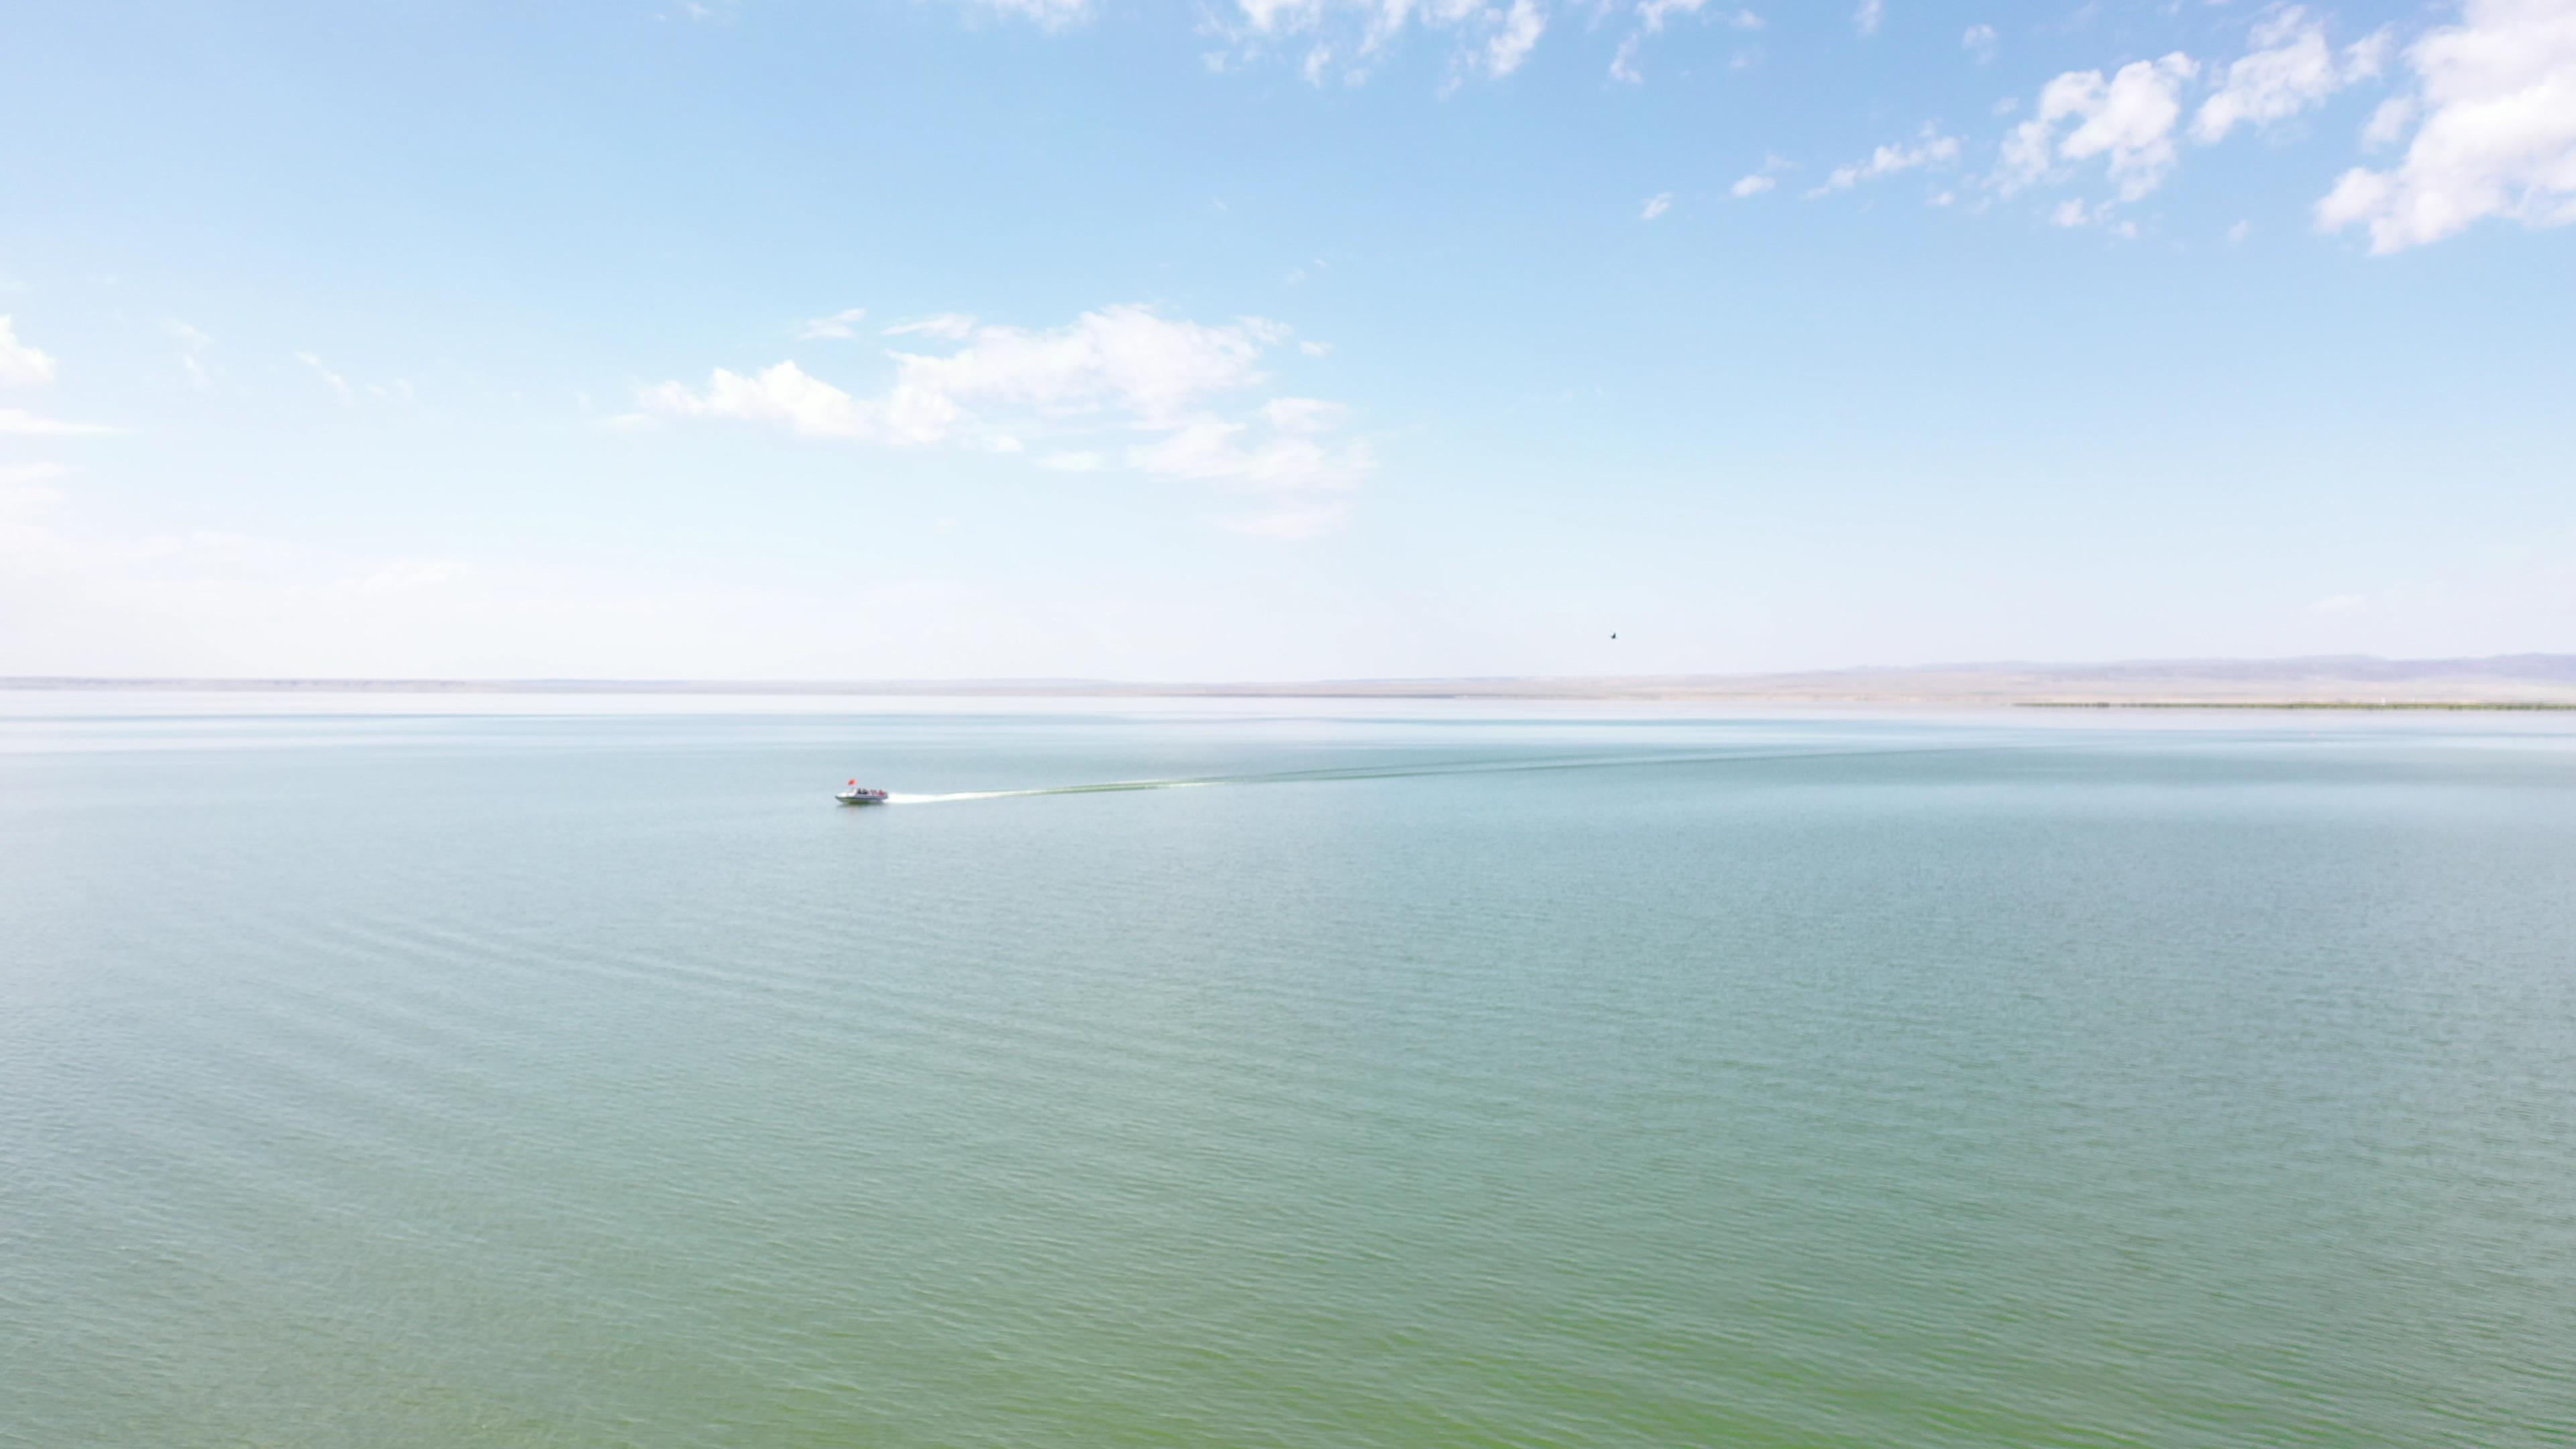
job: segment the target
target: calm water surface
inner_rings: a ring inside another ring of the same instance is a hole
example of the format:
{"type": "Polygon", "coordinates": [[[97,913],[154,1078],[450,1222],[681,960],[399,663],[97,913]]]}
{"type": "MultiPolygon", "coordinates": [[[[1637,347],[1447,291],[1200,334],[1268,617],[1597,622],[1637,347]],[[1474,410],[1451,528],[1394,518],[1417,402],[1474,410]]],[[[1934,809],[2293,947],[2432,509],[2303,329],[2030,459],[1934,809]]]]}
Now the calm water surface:
{"type": "Polygon", "coordinates": [[[2576,727],[2500,717],[1678,717],[1639,712],[904,706],[228,700],[19,695],[0,708],[0,1441],[15,1445],[509,1446],[1078,1445],[2520,1446],[2576,1443],[2576,727]],[[988,795],[845,811],[826,798],[851,773],[913,796],[988,795]],[[1197,787],[989,796],[1137,780],[1197,787]]]}

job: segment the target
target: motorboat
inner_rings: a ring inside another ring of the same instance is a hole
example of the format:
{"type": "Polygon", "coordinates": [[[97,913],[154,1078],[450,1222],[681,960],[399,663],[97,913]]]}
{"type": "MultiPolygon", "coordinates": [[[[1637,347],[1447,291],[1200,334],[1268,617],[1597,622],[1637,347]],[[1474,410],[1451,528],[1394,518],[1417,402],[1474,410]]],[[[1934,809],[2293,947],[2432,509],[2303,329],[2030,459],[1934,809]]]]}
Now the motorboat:
{"type": "Polygon", "coordinates": [[[855,780],[850,780],[842,791],[836,793],[835,800],[842,805],[875,805],[887,803],[890,797],[886,790],[860,787],[855,780]]]}

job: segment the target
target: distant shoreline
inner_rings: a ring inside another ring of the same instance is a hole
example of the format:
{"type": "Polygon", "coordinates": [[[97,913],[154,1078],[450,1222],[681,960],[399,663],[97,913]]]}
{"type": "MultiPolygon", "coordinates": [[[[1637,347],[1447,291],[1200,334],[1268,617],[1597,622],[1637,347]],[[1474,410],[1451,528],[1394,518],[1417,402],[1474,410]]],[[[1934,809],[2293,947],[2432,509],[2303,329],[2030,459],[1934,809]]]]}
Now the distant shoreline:
{"type": "Polygon", "coordinates": [[[2520,701],[2462,701],[2428,700],[2411,701],[2293,700],[2137,700],[2017,700],[2013,707],[2043,709],[2185,709],[2353,711],[2576,711],[2576,702],[2520,701]]]}
{"type": "Polygon", "coordinates": [[[1727,675],[1463,677],[1264,682],[1145,682],[1067,678],[938,680],[410,679],[301,677],[241,678],[30,676],[0,678],[0,691],[178,691],[304,693],[729,695],[772,696],[1632,702],[1764,705],[2393,711],[2397,710],[2576,711],[2576,655],[2527,654],[2474,659],[2394,660],[2357,656],[2267,660],[2159,660],[2085,664],[2007,662],[1727,675]]]}

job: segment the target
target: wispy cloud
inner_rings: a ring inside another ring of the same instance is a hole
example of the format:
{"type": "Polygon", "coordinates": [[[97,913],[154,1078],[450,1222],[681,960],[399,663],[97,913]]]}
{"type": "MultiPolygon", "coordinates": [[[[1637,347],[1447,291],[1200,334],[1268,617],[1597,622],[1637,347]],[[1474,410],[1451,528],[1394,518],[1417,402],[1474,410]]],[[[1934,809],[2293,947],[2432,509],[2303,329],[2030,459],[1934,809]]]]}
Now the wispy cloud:
{"type": "Polygon", "coordinates": [[[1999,48],[1999,34],[1992,25],[1976,24],[1967,28],[1962,37],[1962,47],[1979,64],[1989,64],[1995,57],[1999,48]]]}
{"type": "Polygon", "coordinates": [[[212,345],[213,337],[178,318],[165,319],[164,331],[179,347],[178,360],[190,386],[201,391],[212,387],[212,377],[201,356],[212,345]]]}
{"type": "Polygon", "coordinates": [[[1853,23],[1858,34],[1864,38],[1874,36],[1881,27],[1884,17],[1884,0],[1862,0],[1854,14],[1853,23]]]}
{"type": "MultiPolygon", "coordinates": [[[[50,386],[59,370],[55,358],[18,338],[11,316],[0,314],[0,387],[25,388],[50,386]]],[[[107,426],[54,419],[20,408],[0,408],[0,436],[51,437],[105,434],[121,430],[107,426]]]]}
{"type": "Polygon", "coordinates": [[[1027,21],[1047,29],[1063,28],[1088,18],[1093,8],[1089,0],[957,0],[960,8],[1011,17],[1027,21]]]}
{"type": "Polygon", "coordinates": [[[300,351],[293,354],[295,359],[313,371],[337,396],[344,405],[354,403],[355,391],[345,377],[330,368],[316,355],[310,352],[300,351]]]}
{"type": "Polygon", "coordinates": [[[0,386],[16,387],[37,386],[51,383],[56,376],[57,364],[52,356],[18,339],[12,316],[0,313],[0,386]]]}
{"type": "Polygon", "coordinates": [[[1737,180],[1729,189],[1730,195],[1737,199],[1746,199],[1771,191],[1777,186],[1777,175],[1793,168],[1792,163],[1778,154],[1768,154],[1759,169],[1737,180]]]}
{"type": "Polygon", "coordinates": [[[1813,199],[1889,175],[1917,168],[1947,166],[1957,161],[1963,149],[1959,138],[1942,134],[1928,123],[1913,141],[1879,145],[1867,158],[1835,169],[1823,183],[1806,194],[1813,199]]]}
{"type": "Polygon", "coordinates": [[[960,341],[974,332],[975,320],[972,316],[955,313],[944,313],[891,325],[882,329],[882,336],[907,336],[916,335],[960,341]]]}
{"type": "Polygon", "coordinates": [[[810,319],[801,324],[795,334],[797,340],[846,340],[855,336],[857,325],[866,317],[866,309],[853,307],[836,313],[810,319]]]}
{"type": "Polygon", "coordinates": [[[1629,84],[1642,84],[1644,76],[1637,60],[1646,38],[1661,33],[1676,16],[1691,16],[1710,23],[1719,23],[1740,31],[1763,30],[1766,21],[1752,9],[1711,4],[1713,0],[1643,0],[1635,7],[1636,26],[1621,40],[1610,65],[1611,78],[1629,84]]]}
{"type": "Polygon", "coordinates": [[[1670,209],[1673,199],[1673,192],[1663,192],[1650,197],[1644,202],[1638,218],[1643,221],[1652,221],[1666,214],[1670,209]]]}
{"type": "Polygon", "coordinates": [[[1269,55],[1287,55],[1310,85],[1357,85],[1365,80],[1405,36],[1417,33],[1444,36],[1452,48],[1444,94],[1474,75],[1496,80],[1515,74],[1528,59],[1548,28],[1549,10],[1540,0],[1335,0],[1237,0],[1229,17],[1211,23],[1225,48],[1202,57],[1209,69],[1223,71],[1269,55]]]}

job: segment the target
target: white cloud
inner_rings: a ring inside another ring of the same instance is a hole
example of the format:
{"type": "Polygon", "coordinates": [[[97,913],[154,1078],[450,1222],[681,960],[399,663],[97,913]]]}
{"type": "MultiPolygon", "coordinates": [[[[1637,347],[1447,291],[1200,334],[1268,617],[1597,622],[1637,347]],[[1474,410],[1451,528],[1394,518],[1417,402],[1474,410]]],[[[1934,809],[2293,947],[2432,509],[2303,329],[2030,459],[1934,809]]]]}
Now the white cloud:
{"type": "MultiPolygon", "coordinates": [[[[1241,10],[1254,29],[1265,32],[1297,30],[1313,24],[1315,17],[1326,7],[1318,0],[1239,0],[1241,10]]],[[[1392,18],[1400,22],[1405,17],[1399,10],[1392,18]]]]}
{"type": "Polygon", "coordinates": [[[1086,18],[1090,11],[1089,0],[960,0],[966,8],[986,10],[1030,21],[1046,28],[1059,28],[1086,18]]]}
{"type": "Polygon", "coordinates": [[[1669,210],[1673,200],[1673,192],[1662,192],[1647,199],[1642,206],[1639,219],[1643,221],[1652,221],[1662,216],[1669,210]]]}
{"type": "MultiPolygon", "coordinates": [[[[860,397],[785,360],[749,375],[717,368],[702,387],[669,381],[641,390],[637,401],[644,417],[725,419],[771,425],[800,435],[887,446],[956,445],[1010,453],[1022,449],[1021,433],[1146,433],[1152,439],[1128,444],[1116,455],[1131,469],[1254,491],[1347,490],[1374,466],[1363,444],[1334,447],[1321,437],[1344,420],[1341,405],[1304,397],[1275,397],[1255,408],[1251,421],[1231,421],[1211,411],[1220,398],[1263,383],[1262,357],[1290,337],[1286,327],[1259,317],[1215,327],[1167,317],[1149,306],[1104,307],[1050,331],[987,325],[906,325],[906,334],[953,343],[945,352],[894,352],[892,382],[881,394],[860,397]]],[[[1038,465],[1061,471],[1096,471],[1110,466],[1110,453],[1098,447],[1045,451],[1038,465]]]]}
{"type": "Polygon", "coordinates": [[[783,361],[748,377],[718,367],[702,392],[675,381],[644,389],[637,400],[644,414],[680,417],[713,418],[777,424],[801,435],[850,439],[887,440],[881,408],[866,407],[846,392],[807,374],[792,361],[783,361]]]}
{"type": "Polygon", "coordinates": [[[1811,198],[1851,188],[1862,182],[1911,169],[1955,163],[1962,150],[1960,139],[1940,134],[1928,124],[1913,142],[1880,145],[1861,161],[1837,168],[1822,184],[1807,194],[1811,198]]]}
{"type": "Polygon", "coordinates": [[[2049,213],[2050,224],[2063,228],[2076,228],[2099,222],[2105,215],[2108,207],[2090,207],[2080,198],[2068,198],[2058,203],[2049,213]]]}
{"type": "Polygon", "coordinates": [[[1166,318],[1150,307],[1124,304],[1090,312],[1066,327],[1043,332],[996,326],[979,326],[959,349],[946,355],[898,354],[899,378],[889,401],[895,412],[922,411],[937,415],[986,403],[1051,416],[1080,416],[1119,411],[1144,426],[1166,425],[1205,397],[1258,382],[1263,349],[1287,339],[1288,328],[1265,319],[1247,318],[1222,327],[1166,318]]]}
{"type": "Polygon", "coordinates": [[[1320,359],[1329,356],[1333,350],[1332,345],[1323,341],[1305,340],[1298,343],[1299,352],[1308,357],[1320,359]]]}
{"type": "Polygon", "coordinates": [[[952,352],[894,354],[896,381],[882,397],[861,400],[785,361],[749,377],[718,369],[703,390],[670,381],[642,392],[645,410],[670,416],[722,417],[779,424],[804,434],[911,446],[990,438],[978,419],[1025,415],[1038,421],[1121,417],[1137,426],[1168,426],[1202,398],[1258,381],[1260,353],[1288,335],[1284,327],[1257,317],[1219,328],[1166,318],[1148,306],[1127,305],[1100,309],[1050,332],[991,325],[973,327],[952,352]]]}
{"type": "Polygon", "coordinates": [[[2348,48],[2340,58],[2328,45],[2323,25],[2293,5],[2264,20],[2251,34],[2252,50],[2228,66],[2215,93],[2203,102],[2192,123],[2193,138],[2206,144],[2220,141],[2239,124],[2267,125],[2316,106],[2342,88],[2377,75],[2383,67],[2389,36],[2384,30],[2348,48]]]}
{"type": "Polygon", "coordinates": [[[2401,95],[2384,100],[2374,111],[2361,136],[2362,144],[2368,149],[2380,149],[2393,144],[2404,136],[2414,123],[2419,111],[2419,102],[2412,95],[2401,95]]]}
{"type": "Polygon", "coordinates": [[[2244,220],[2239,220],[2228,229],[2226,236],[2230,245],[2241,245],[2251,233],[2251,222],[2244,220]]]}
{"type": "Polygon", "coordinates": [[[1310,85],[1361,83],[1395,43],[1414,31],[1447,35],[1456,41],[1444,94],[1471,73],[1498,79],[1516,72],[1536,47],[1547,26],[1547,11],[1540,0],[1235,0],[1236,23],[1217,26],[1230,49],[1203,57],[1210,69],[1222,71],[1266,52],[1290,52],[1310,85]]]}
{"type": "Polygon", "coordinates": [[[1642,84],[1645,75],[1636,65],[1636,56],[1642,44],[1644,32],[1639,31],[1625,37],[1615,52],[1608,72],[1612,79],[1629,84],[1642,84]]]}
{"type": "Polygon", "coordinates": [[[966,314],[944,313],[887,326],[881,330],[884,336],[918,335],[951,340],[962,340],[973,332],[976,319],[966,314]]]}
{"type": "Polygon", "coordinates": [[[1301,397],[1280,397],[1265,403],[1260,410],[1262,419],[1281,432],[1305,434],[1324,432],[1340,426],[1347,416],[1347,407],[1340,403],[1301,397]]]}
{"type": "Polygon", "coordinates": [[[1768,153],[1759,169],[1735,181],[1729,189],[1731,196],[1737,199],[1746,199],[1775,189],[1778,174],[1795,168],[1792,163],[1776,153],[1768,153]]]}
{"type": "Polygon", "coordinates": [[[1969,27],[1963,34],[1962,47],[1980,64],[1986,64],[1994,59],[1999,47],[1999,35],[1993,26],[1985,24],[1977,24],[1969,27]]]}
{"type": "Polygon", "coordinates": [[[1534,0],[1514,0],[1503,21],[1501,30],[1488,41],[1484,54],[1484,68],[1487,76],[1498,79],[1510,75],[1521,66],[1535,47],[1545,27],[1545,17],[1534,0]]]}
{"type": "Polygon", "coordinates": [[[1884,18],[1883,0],[1862,0],[1853,17],[1853,23],[1858,34],[1864,37],[1872,36],[1879,30],[1884,18]]]}
{"type": "Polygon", "coordinates": [[[1252,425],[1211,419],[1196,420],[1153,442],[1130,447],[1127,464],[1150,474],[1220,484],[1232,490],[1272,496],[1278,501],[1260,514],[1223,520],[1224,526],[1239,532],[1288,540],[1312,539],[1341,525],[1349,516],[1350,504],[1334,496],[1355,489],[1377,466],[1366,444],[1353,443],[1336,449],[1311,434],[1339,417],[1337,408],[1300,399],[1281,399],[1263,410],[1269,435],[1258,437],[1252,425]]]}
{"type": "Polygon", "coordinates": [[[35,386],[53,382],[58,367],[53,357],[16,337],[12,317],[0,313],[0,386],[35,386]]]}
{"type": "MultiPolygon", "coordinates": [[[[1641,28],[1649,32],[1661,32],[1672,15],[1701,15],[1706,9],[1710,0],[1642,0],[1635,8],[1641,28]]],[[[1760,30],[1765,23],[1762,17],[1750,9],[1738,8],[1730,11],[1707,12],[1714,18],[1733,28],[1741,30],[1760,30]]]]}
{"type": "Polygon", "coordinates": [[[1764,29],[1764,18],[1748,8],[1710,8],[1711,0],[1642,0],[1636,7],[1637,27],[1624,38],[1615,53],[1609,70],[1613,79],[1632,84],[1642,83],[1643,77],[1635,62],[1646,36],[1661,33],[1674,16],[1696,16],[1743,32],[1764,29]]]}
{"type": "Polygon", "coordinates": [[[2154,61],[2133,61],[2106,80],[2100,70],[2062,73],[2042,88],[2036,115],[2007,134],[1994,184],[2007,194],[2058,174],[2061,165],[2106,156],[2108,173],[2121,199],[2135,201],[2155,189],[2176,162],[2173,134],[2182,112],[2181,90],[2199,71],[2199,63],[2176,51],[2154,61]],[[2058,128],[2071,119],[2076,124],[2061,137],[2058,128]]]}
{"type": "Polygon", "coordinates": [[[2316,206],[2316,223],[2327,232],[2365,225],[2374,254],[2387,254],[2454,236],[2482,218],[2503,218],[2542,228],[2576,222],[2576,0],[2467,0],[2460,24],[2428,32],[2405,52],[2415,79],[2411,111],[2375,115],[2370,132],[2383,142],[2394,140],[2418,111],[2422,120],[2401,162],[2389,170],[2350,169],[2316,206]]]}
{"type": "Polygon", "coordinates": [[[856,325],[866,317],[866,308],[849,308],[837,313],[811,319],[802,324],[794,335],[798,340],[844,340],[856,336],[856,325]]]}
{"type": "Polygon", "coordinates": [[[1169,476],[1233,484],[1252,491],[1350,490],[1374,468],[1373,458],[1363,443],[1336,450],[1310,436],[1272,427],[1267,436],[1256,438],[1251,424],[1199,418],[1149,443],[1134,445],[1127,451],[1130,464],[1146,471],[1169,476]]]}

